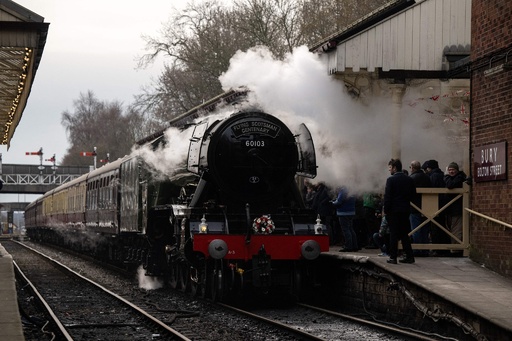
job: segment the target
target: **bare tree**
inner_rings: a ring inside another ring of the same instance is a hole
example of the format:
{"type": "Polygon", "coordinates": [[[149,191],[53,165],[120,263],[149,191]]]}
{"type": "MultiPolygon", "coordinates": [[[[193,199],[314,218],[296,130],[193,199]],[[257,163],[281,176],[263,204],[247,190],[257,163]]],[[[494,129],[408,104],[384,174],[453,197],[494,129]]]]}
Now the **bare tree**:
{"type": "Polygon", "coordinates": [[[304,38],[299,26],[300,24],[301,10],[303,1],[291,0],[276,0],[272,1],[264,0],[234,0],[234,4],[235,12],[238,18],[235,28],[236,32],[242,32],[246,38],[250,43],[246,48],[258,45],[264,45],[280,59],[288,52],[292,52],[293,48],[301,45],[305,43],[304,38]]]}
{"type": "Polygon", "coordinates": [[[62,116],[62,123],[65,128],[70,143],[70,147],[63,159],[61,165],[83,165],[92,164],[92,161],[80,155],[83,152],[92,152],[94,147],[97,147],[98,155],[98,159],[105,159],[108,152],[110,155],[110,160],[114,160],[129,153],[137,138],[141,138],[139,131],[141,123],[141,116],[135,111],[130,109],[127,113],[123,113],[123,108],[121,103],[117,102],[100,102],[90,90],[85,94],[80,94],[79,99],[74,101],[74,112],[63,111],[62,116]]]}
{"type": "Polygon", "coordinates": [[[198,105],[203,101],[215,96],[222,92],[221,86],[218,78],[223,71],[227,70],[229,60],[237,50],[247,44],[242,35],[235,33],[233,28],[237,19],[233,14],[232,10],[226,9],[216,1],[206,1],[197,5],[191,4],[182,12],[175,13],[169,24],[164,29],[165,35],[161,38],[146,37],[147,49],[152,52],[142,57],[138,63],[142,67],[153,62],[160,54],[171,61],[165,65],[163,73],[153,85],[136,98],[135,107],[144,112],[149,113],[153,116],[152,127],[164,125],[169,119],[198,105]]]}
{"type": "Polygon", "coordinates": [[[315,43],[320,40],[327,38],[331,34],[335,33],[352,24],[361,18],[389,2],[389,0],[309,0],[303,2],[301,11],[301,29],[308,45],[315,43]]]}
{"type": "Polygon", "coordinates": [[[151,130],[158,130],[164,127],[171,118],[192,108],[204,101],[221,93],[222,89],[218,77],[228,69],[230,58],[239,50],[243,51],[258,45],[265,45],[277,58],[281,58],[298,46],[313,43],[335,32],[378,7],[388,0],[233,0],[230,7],[216,0],[196,2],[191,2],[183,11],[175,11],[169,22],[163,29],[164,35],[158,38],[146,36],[146,49],[150,52],[139,59],[139,66],[143,67],[155,61],[158,56],[163,56],[167,62],[161,75],[153,84],[136,97],[134,108],[146,114],[146,129],[151,130]]]}

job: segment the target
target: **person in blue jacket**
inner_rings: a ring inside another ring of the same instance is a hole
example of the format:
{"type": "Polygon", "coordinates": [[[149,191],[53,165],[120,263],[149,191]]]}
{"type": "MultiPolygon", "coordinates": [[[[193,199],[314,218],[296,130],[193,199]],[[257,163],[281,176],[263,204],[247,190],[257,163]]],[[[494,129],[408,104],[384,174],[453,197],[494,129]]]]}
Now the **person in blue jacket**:
{"type": "Polygon", "coordinates": [[[338,218],[343,236],[345,240],[345,246],[339,252],[355,252],[359,250],[357,236],[353,227],[353,223],[356,213],[356,198],[348,192],[348,187],[342,186],[338,188],[338,192],[336,200],[332,202],[333,205],[336,210],[336,214],[338,218]]]}

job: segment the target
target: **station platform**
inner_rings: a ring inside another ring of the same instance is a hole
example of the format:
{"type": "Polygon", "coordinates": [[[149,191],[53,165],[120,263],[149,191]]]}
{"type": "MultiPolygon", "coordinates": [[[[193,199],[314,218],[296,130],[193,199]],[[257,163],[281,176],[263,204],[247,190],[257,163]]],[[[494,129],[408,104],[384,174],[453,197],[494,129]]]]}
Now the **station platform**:
{"type": "Polygon", "coordinates": [[[512,281],[474,262],[467,257],[415,257],[415,264],[390,264],[386,262],[389,257],[377,256],[381,251],[377,249],[363,249],[356,252],[339,252],[340,246],[331,246],[328,255],[343,259],[350,259],[358,263],[369,262],[395,276],[412,283],[456,305],[465,310],[473,313],[503,329],[509,331],[512,339],[512,281]]]}
{"type": "Polygon", "coordinates": [[[25,340],[18,306],[14,272],[13,267],[13,259],[6,251],[2,245],[0,244],[0,316],[0,341],[12,341],[25,340]]]}

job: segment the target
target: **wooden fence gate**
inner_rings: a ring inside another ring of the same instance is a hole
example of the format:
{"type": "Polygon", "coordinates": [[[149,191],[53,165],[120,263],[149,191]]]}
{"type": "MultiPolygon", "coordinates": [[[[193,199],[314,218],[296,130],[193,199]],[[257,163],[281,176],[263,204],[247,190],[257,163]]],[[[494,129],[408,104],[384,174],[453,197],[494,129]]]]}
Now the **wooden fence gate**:
{"type": "Polygon", "coordinates": [[[417,193],[422,193],[422,208],[420,209],[412,203],[410,204],[426,218],[421,224],[409,233],[409,236],[421,229],[428,229],[432,226],[437,226],[441,232],[450,237],[451,243],[439,244],[419,244],[415,243],[412,245],[414,250],[445,250],[462,251],[464,256],[469,256],[469,213],[466,209],[469,205],[470,186],[464,182],[463,188],[450,189],[442,188],[417,188],[417,193]],[[463,206],[460,213],[462,217],[462,239],[460,239],[451,232],[444,219],[435,219],[456,201],[462,197],[463,206]],[[439,194],[456,194],[455,197],[441,207],[439,207],[439,194]]]}

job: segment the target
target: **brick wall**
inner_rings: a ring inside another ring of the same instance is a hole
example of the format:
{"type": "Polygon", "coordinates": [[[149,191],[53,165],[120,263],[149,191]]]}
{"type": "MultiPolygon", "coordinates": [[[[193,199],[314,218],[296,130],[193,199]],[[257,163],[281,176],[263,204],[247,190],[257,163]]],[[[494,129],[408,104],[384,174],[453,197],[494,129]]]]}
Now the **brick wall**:
{"type": "Polygon", "coordinates": [[[506,340],[510,332],[480,317],[477,313],[465,310],[435,294],[382,269],[374,266],[371,262],[361,263],[350,260],[341,260],[322,256],[322,261],[319,265],[319,273],[323,275],[320,280],[320,289],[309,299],[316,305],[324,305],[328,308],[338,310],[343,313],[361,318],[373,319],[428,332],[462,340],[472,339],[455,320],[462,321],[470,326],[489,340],[506,340]],[[446,318],[431,318],[436,314],[446,314],[446,318]],[[454,317],[453,321],[448,318],[454,317]]]}
{"type": "MultiPolygon", "coordinates": [[[[512,161],[512,69],[505,68],[493,74],[486,74],[490,68],[502,66],[507,59],[512,63],[512,0],[472,0],[472,34],[471,123],[471,148],[503,141],[507,141],[507,180],[474,183],[472,189],[471,208],[478,212],[512,225],[512,161]]],[[[471,247],[470,258],[484,264],[489,268],[506,276],[512,278],[512,229],[484,219],[473,216],[470,223],[471,233],[471,247]]]]}
{"type": "Polygon", "coordinates": [[[497,49],[508,47],[512,38],[512,3],[508,0],[472,0],[472,30],[471,34],[472,38],[472,60],[476,59],[488,54],[497,49]]]}

